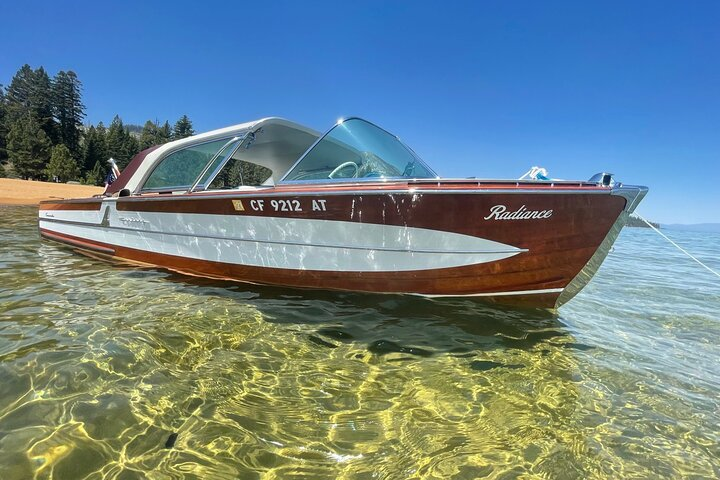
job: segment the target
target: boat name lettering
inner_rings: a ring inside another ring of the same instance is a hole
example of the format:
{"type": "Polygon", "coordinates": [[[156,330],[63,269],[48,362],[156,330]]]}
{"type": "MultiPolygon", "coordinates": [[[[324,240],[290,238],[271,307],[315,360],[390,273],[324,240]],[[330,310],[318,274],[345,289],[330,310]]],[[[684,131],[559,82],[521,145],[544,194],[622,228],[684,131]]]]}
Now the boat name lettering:
{"type": "Polygon", "coordinates": [[[545,219],[550,218],[553,214],[553,210],[542,210],[538,211],[534,210],[528,210],[524,204],[518,209],[514,211],[509,211],[505,205],[495,205],[490,210],[490,214],[483,219],[488,220],[492,219],[501,220],[516,220],[539,219],[545,219]]]}

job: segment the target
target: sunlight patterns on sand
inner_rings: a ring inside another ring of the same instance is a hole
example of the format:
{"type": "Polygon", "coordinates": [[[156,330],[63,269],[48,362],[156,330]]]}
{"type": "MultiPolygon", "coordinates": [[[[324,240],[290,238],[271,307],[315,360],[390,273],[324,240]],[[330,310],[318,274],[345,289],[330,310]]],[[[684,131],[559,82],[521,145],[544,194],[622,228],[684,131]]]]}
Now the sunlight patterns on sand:
{"type": "MultiPolygon", "coordinates": [[[[647,229],[626,229],[592,284],[558,313],[494,308],[471,301],[297,291],[204,281],[150,269],[138,269],[99,262],[38,238],[33,207],[0,207],[0,470],[6,479],[339,478],[548,478],[709,478],[720,476],[720,367],[720,285],[647,229]]],[[[672,232],[674,237],[715,268],[720,268],[720,236],[672,232]]]]}

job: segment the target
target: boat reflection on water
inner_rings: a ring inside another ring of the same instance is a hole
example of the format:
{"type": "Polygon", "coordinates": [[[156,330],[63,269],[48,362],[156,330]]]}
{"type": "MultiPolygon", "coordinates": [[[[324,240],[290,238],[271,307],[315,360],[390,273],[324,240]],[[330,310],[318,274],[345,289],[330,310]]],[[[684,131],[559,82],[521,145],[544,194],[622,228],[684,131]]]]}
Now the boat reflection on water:
{"type": "Polygon", "coordinates": [[[169,474],[190,473],[203,477],[247,477],[259,472],[282,479],[302,470],[315,478],[334,477],[343,472],[376,474],[389,478],[407,478],[414,471],[437,476],[451,471],[467,479],[500,472],[529,472],[533,467],[557,473],[554,467],[540,464],[563,457],[562,465],[587,466],[592,444],[575,421],[584,401],[572,334],[555,313],[483,305],[468,299],[432,299],[412,296],[285,289],[190,277],[152,268],[113,266],[43,244],[36,274],[59,293],[56,301],[43,305],[59,343],[50,350],[37,352],[37,362],[13,365],[17,376],[32,375],[45,400],[23,402],[22,424],[42,430],[30,454],[58,471],[81,476],[97,470],[110,477],[126,472],[162,471],[169,474]],[[50,404],[70,413],[65,416],[39,415],[50,404]],[[74,447],[55,457],[58,438],[74,447]],[[102,452],[95,464],[83,460],[90,452],[102,452]],[[85,379],[58,383],[53,378],[85,379]],[[44,368],[52,368],[54,377],[45,377],[44,368]]]}
{"type": "Polygon", "coordinates": [[[199,287],[212,296],[218,295],[230,300],[250,303],[261,313],[265,321],[280,324],[296,324],[315,329],[308,339],[319,345],[333,348],[342,343],[361,343],[375,354],[404,353],[410,355],[428,356],[442,353],[471,357],[474,351],[511,348],[529,350],[541,343],[552,339],[568,341],[571,346],[575,346],[557,312],[545,309],[521,308],[479,303],[473,299],[453,298],[430,298],[408,295],[380,294],[280,288],[260,285],[251,285],[157,271],[150,267],[147,271],[154,271],[179,286],[199,287]]]}

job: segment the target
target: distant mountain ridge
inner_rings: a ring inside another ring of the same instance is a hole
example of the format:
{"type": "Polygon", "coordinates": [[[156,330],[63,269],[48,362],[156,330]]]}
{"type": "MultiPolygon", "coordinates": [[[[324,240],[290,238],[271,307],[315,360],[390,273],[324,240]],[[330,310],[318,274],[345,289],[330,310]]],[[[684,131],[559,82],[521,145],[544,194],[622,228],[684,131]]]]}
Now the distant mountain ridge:
{"type": "Polygon", "coordinates": [[[720,223],[699,223],[697,224],[662,224],[661,227],[667,230],[681,230],[685,231],[706,232],[720,233],[720,223]]]}

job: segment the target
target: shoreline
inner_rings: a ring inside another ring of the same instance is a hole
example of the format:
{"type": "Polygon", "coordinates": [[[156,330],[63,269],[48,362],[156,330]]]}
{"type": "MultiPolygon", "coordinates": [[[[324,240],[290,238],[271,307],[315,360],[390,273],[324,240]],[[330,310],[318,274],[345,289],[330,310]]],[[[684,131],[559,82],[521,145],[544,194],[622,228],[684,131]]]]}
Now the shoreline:
{"type": "Polygon", "coordinates": [[[25,205],[30,206],[37,205],[44,200],[54,200],[72,198],[85,198],[102,193],[105,188],[92,186],[15,179],[0,178],[0,205],[25,205]]]}

